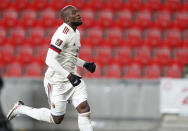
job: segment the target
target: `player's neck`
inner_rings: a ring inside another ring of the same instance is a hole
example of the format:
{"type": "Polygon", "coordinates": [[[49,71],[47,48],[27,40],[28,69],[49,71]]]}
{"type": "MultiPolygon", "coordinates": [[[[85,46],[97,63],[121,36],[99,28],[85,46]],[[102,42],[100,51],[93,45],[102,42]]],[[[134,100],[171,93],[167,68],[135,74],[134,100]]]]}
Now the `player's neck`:
{"type": "Polygon", "coordinates": [[[68,23],[67,23],[75,32],[77,28],[77,26],[73,26],[72,24],[68,23]]]}
{"type": "Polygon", "coordinates": [[[76,31],[77,27],[78,26],[69,26],[75,31],[76,31]]]}

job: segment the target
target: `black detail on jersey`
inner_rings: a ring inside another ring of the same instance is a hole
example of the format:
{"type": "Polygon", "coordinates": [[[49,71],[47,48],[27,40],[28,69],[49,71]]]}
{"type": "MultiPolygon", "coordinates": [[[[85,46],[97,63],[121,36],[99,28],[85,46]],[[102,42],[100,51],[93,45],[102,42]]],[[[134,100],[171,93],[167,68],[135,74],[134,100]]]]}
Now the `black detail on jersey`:
{"type": "Polygon", "coordinates": [[[61,49],[60,49],[55,46],[51,44],[50,46],[50,50],[51,49],[57,52],[58,53],[62,52],[61,51],[61,49]]]}
{"type": "Polygon", "coordinates": [[[58,46],[59,46],[64,42],[60,39],[56,39],[58,40],[54,43],[58,46]]]}
{"type": "Polygon", "coordinates": [[[69,29],[66,25],[63,31],[64,34],[67,34],[69,30],[69,29]]]}

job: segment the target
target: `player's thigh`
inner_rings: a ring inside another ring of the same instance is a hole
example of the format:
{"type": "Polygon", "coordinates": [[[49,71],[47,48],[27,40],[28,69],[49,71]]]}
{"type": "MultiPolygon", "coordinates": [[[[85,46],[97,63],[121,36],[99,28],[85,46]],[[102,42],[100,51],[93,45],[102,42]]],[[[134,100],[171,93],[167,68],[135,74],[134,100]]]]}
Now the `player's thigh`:
{"type": "Polygon", "coordinates": [[[72,96],[71,102],[73,106],[77,109],[80,104],[81,106],[84,102],[85,104],[84,105],[88,105],[89,107],[88,101],[87,103],[87,98],[88,96],[85,82],[82,80],[81,81],[81,82],[76,88],[72,96]]]}
{"type": "Polygon", "coordinates": [[[49,94],[48,94],[50,97],[50,104],[51,112],[53,116],[61,116],[65,114],[66,110],[67,102],[66,93],[64,91],[62,86],[64,86],[63,83],[59,83],[51,85],[51,90],[49,94]]]}

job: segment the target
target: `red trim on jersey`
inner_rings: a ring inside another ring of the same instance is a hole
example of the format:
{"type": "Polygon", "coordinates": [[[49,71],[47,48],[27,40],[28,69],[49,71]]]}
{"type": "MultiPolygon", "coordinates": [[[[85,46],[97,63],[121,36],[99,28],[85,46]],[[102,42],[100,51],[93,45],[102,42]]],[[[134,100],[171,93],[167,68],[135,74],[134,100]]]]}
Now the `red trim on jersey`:
{"type": "Polygon", "coordinates": [[[69,30],[68,27],[65,26],[64,31],[63,29],[63,33],[67,34],[69,30]]]}
{"type": "Polygon", "coordinates": [[[53,45],[50,45],[50,47],[48,47],[58,53],[62,52],[61,51],[61,49],[59,49],[53,45]]]}

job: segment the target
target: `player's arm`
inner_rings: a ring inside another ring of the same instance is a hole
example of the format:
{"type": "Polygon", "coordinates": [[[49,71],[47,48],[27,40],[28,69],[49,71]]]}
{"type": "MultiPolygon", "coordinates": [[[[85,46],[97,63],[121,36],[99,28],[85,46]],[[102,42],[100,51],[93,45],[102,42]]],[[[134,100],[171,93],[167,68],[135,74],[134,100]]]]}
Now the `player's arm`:
{"type": "Polygon", "coordinates": [[[79,58],[78,57],[76,65],[82,67],[86,68],[86,69],[92,73],[95,72],[96,66],[94,62],[87,62],[79,58]]]}
{"type": "Polygon", "coordinates": [[[69,80],[73,86],[77,86],[81,81],[81,77],[75,75],[69,72],[63,68],[57,59],[58,56],[62,50],[62,48],[66,42],[66,36],[62,34],[54,34],[54,36],[52,38],[51,44],[47,54],[46,60],[46,64],[50,67],[55,71],[65,77],[69,79],[69,80]]]}
{"type": "Polygon", "coordinates": [[[50,45],[50,47],[47,53],[46,62],[46,64],[50,67],[56,72],[60,74],[65,77],[67,77],[69,74],[69,72],[64,69],[57,60],[57,56],[60,54],[57,52],[60,52],[60,49],[58,50],[59,49],[52,46],[54,45],[50,45]]]}
{"type": "Polygon", "coordinates": [[[78,57],[76,64],[78,66],[83,67],[86,61],[83,60],[78,57]]]}
{"type": "Polygon", "coordinates": [[[48,51],[46,59],[46,64],[50,67],[55,71],[64,76],[65,77],[67,77],[73,86],[77,86],[81,81],[80,79],[82,78],[80,77],[70,73],[63,68],[57,60],[57,56],[60,54],[57,52],[52,48],[51,47],[48,51]]]}

